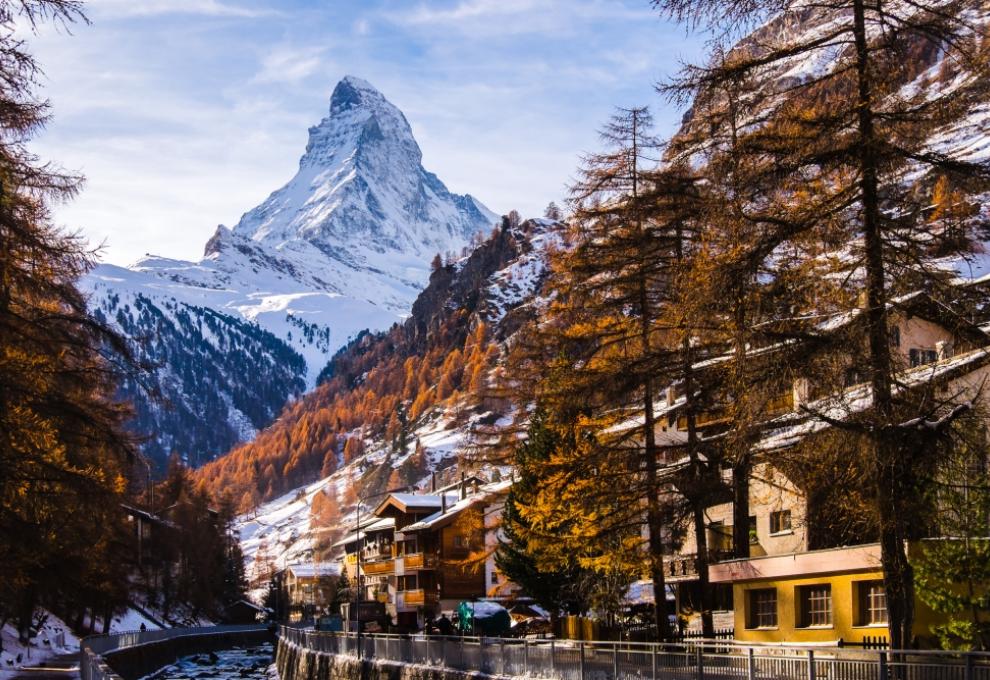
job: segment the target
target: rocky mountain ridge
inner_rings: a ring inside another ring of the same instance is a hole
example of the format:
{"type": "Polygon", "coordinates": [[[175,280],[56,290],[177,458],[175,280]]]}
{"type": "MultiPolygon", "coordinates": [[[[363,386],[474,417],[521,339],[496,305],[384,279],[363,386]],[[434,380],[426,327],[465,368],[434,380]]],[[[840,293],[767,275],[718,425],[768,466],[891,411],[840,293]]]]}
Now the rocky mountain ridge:
{"type": "Polygon", "coordinates": [[[369,83],[348,75],[335,86],[327,116],[309,131],[309,141],[294,178],[241,218],[233,229],[220,225],[206,244],[204,257],[195,263],[148,255],[129,267],[100,265],[81,282],[93,305],[133,341],[137,356],[156,365],[150,387],[164,398],[156,403],[135,381],[126,383],[123,395],[136,403],[135,432],[149,439],[144,449],[160,464],[174,450],[193,462],[208,460],[251,438],[289,401],[311,387],[334,353],[364,330],[379,331],[403,321],[428,279],[435,254],[460,251],[478,234],[488,234],[498,218],[472,196],[452,194],[436,176],[422,168],[422,154],[402,113],[369,83]],[[229,364],[207,349],[252,347],[263,344],[229,364]],[[265,388],[253,390],[261,376],[271,381],[265,388]],[[185,379],[182,374],[203,376],[202,380],[185,379]]]}

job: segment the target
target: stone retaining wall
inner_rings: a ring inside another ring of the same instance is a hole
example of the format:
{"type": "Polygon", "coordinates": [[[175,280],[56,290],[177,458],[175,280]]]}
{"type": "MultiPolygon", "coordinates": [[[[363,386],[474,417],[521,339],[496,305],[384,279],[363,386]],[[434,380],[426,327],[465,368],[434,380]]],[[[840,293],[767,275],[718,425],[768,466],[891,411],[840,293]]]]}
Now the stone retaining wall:
{"type": "Polygon", "coordinates": [[[124,680],[137,680],[175,662],[182,657],[240,647],[251,647],[274,641],[273,631],[263,629],[254,631],[214,633],[183,636],[154,642],[150,642],[109,652],[102,655],[105,663],[124,680]]]}
{"type": "Polygon", "coordinates": [[[479,672],[463,671],[439,667],[403,663],[378,659],[359,659],[355,657],[319,652],[303,648],[280,638],[277,645],[276,662],[280,680],[489,680],[495,677],[479,672]]]}

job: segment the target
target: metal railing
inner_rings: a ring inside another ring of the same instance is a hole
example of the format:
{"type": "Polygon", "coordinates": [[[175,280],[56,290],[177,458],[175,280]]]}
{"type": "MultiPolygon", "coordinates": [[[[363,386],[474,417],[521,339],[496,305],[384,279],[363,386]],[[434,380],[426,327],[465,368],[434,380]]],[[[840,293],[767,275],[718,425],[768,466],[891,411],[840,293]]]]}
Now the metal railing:
{"type": "Polygon", "coordinates": [[[278,635],[286,642],[318,652],[425,665],[497,675],[557,678],[564,680],[978,680],[990,680],[990,653],[971,652],[860,650],[831,647],[756,646],[723,641],[703,641],[680,643],[590,642],[567,640],[367,634],[361,635],[321,632],[281,626],[278,635]]]}
{"type": "Polygon", "coordinates": [[[177,628],[141,631],[130,631],[107,635],[90,636],[83,639],[80,645],[80,675],[82,680],[121,680],[120,676],[113,671],[102,657],[106,654],[119,650],[145,644],[184,637],[258,631],[268,629],[268,624],[246,624],[177,628]]]}

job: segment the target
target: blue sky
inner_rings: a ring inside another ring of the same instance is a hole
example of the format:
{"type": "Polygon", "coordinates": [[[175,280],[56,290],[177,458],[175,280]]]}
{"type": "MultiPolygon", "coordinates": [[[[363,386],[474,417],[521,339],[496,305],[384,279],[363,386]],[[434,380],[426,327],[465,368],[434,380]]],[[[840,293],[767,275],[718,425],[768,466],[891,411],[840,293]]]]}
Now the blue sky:
{"type": "Polygon", "coordinates": [[[407,115],[424,155],[424,164],[456,192],[473,194],[498,213],[517,207],[525,216],[540,213],[549,200],[562,200],[581,153],[598,148],[596,130],[615,106],[652,105],[662,133],[672,132],[682,113],[665,104],[653,90],[654,82],[676,71],[679,61],[700,59],[704,40],[660,19],[645,0],[90,0],[87,11],[93,24],[74,26],[70,33],[48,29],[29,39],[45,70],[44,91],[53,103],[54,120],[33,145],[38,153],[88,177],[82,196],[57,210],[58,222],[104,244],[103,260],[126,265],[146,252],[195,260],[218,223],[230,225],[293,175],[310,127],[326,114],[330,92],[344,74],[368,79],[407,115]]]}

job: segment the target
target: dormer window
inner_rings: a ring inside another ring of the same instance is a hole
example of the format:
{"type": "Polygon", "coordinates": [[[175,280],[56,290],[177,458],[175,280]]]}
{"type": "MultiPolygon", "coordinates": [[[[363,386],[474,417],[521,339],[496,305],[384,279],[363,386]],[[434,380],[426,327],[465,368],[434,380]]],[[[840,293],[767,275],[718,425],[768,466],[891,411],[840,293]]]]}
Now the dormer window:
{"type": "Polygon", "coordinates": [[[914,348],[909,349],[909,362],[911,367],[916,367],[936,362],[938,357],[936,350],[932,349],[914,348]]]}

